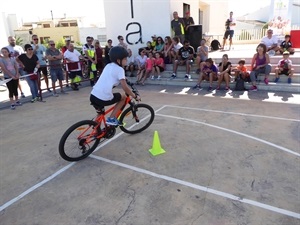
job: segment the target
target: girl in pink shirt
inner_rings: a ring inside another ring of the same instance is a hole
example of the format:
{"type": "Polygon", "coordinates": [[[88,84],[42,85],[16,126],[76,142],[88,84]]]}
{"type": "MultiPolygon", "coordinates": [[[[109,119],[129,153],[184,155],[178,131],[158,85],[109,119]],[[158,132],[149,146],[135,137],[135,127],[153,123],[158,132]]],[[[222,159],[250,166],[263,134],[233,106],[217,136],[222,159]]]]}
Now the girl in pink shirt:
{"type": "Polygon", "coordinates": [[[154,72],[155,59],[153,58],[153,54],[154,53],[150,52],[148,53],[148,57],[145,64],[146,71],[144,76],[142,78],[140,83],[143,85],[144,85],[144,81],[149,77],[152,72],[154,72]]]}
{"type": "MultiPolygon", "coordinates": [[[[158,52],[155,54],[154,65],[154,71],[157,75],[157,78],[158,80],[161,79],[160,73],[164,71],[165,69],[164,59],[162,58],[162,54],[158,52]]],[[[153,79],[154,79],[154,75],[150,78],[153,79]]]]}

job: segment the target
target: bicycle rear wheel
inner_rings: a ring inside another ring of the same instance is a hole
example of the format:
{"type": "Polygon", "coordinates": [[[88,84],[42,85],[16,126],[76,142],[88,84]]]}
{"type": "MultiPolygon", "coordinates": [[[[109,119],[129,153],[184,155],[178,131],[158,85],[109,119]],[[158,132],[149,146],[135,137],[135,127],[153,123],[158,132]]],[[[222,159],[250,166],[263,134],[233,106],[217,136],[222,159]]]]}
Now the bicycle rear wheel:
{"type": "Polygon", "coordinates": [[[135,108],[130,107],[124,110],[120,117],[119,121],[124,125],[119,127],[123,132],[131,134],[135,134],[143,131],[149,127],[152,123],[154,119],[155,114],[153,108],[150,106],[146,104],[137,104],[133,107],[135,108]]]}
{"type": "Polygon", "coordinates": [[[63,135],[59,143],[59,153],[62,158],[68,161],[77,161],[81,160],[85,158],[93,152],[101,140],[97,138],[101,131],[100,126],[95,121],[89,120],[85,120],[77,123],[71,126],[63,135]]]}

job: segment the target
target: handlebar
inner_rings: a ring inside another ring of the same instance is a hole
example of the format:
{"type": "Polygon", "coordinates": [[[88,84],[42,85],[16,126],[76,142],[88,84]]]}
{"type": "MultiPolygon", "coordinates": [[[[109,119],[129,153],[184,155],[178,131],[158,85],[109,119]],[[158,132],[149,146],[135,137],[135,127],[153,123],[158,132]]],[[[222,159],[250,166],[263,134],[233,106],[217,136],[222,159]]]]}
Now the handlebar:
{"type": "Polygon", "coordinates": [[[126,81],[127,85],[131,87],[132,91],[135,95],[140,96],[138,90],[136,88],[134,83],[131,83],[127,78],[126,81]]]}

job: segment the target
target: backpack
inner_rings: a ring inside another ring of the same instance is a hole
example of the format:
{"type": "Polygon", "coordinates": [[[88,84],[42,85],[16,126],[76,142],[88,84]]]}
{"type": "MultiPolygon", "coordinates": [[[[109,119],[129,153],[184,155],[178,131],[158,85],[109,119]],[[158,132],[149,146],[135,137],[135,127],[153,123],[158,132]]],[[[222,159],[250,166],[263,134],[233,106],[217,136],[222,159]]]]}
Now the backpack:
{"type": "Polygon", "coordinates": [[[242,91],[246,90],[245,87],[245,82],[242,78],[240,74],[237,78],[236,83],[235,90],[238,91],[242,91]]]}
{"type": "Polygon", "coordinates": [[[219,50],[221,45],[220,46],[220,42],[219,41],[215,39],[215,41],[214,39],[211,43],[211,49],[214,50],[219,50]]]}

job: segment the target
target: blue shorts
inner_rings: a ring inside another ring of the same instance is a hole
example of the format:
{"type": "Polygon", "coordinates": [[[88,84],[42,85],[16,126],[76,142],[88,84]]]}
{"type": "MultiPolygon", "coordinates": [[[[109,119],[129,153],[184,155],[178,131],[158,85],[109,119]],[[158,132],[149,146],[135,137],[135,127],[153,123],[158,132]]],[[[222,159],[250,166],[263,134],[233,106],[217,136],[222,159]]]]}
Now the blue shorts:
{"type": "Polygon", "coordinates": [[[227,39],[228,37],[228,35],[231,40],[234,34],[234,30],[226,30],[224,36],[223,40],[224,39],[227,39]]]}
{"type": "Polygon", "coordinates": [[[57,80],[61,81],[64,80],[64,76],[62,68],[50,68],[50,73],[52,82],[56,82],[57,80]]]}

